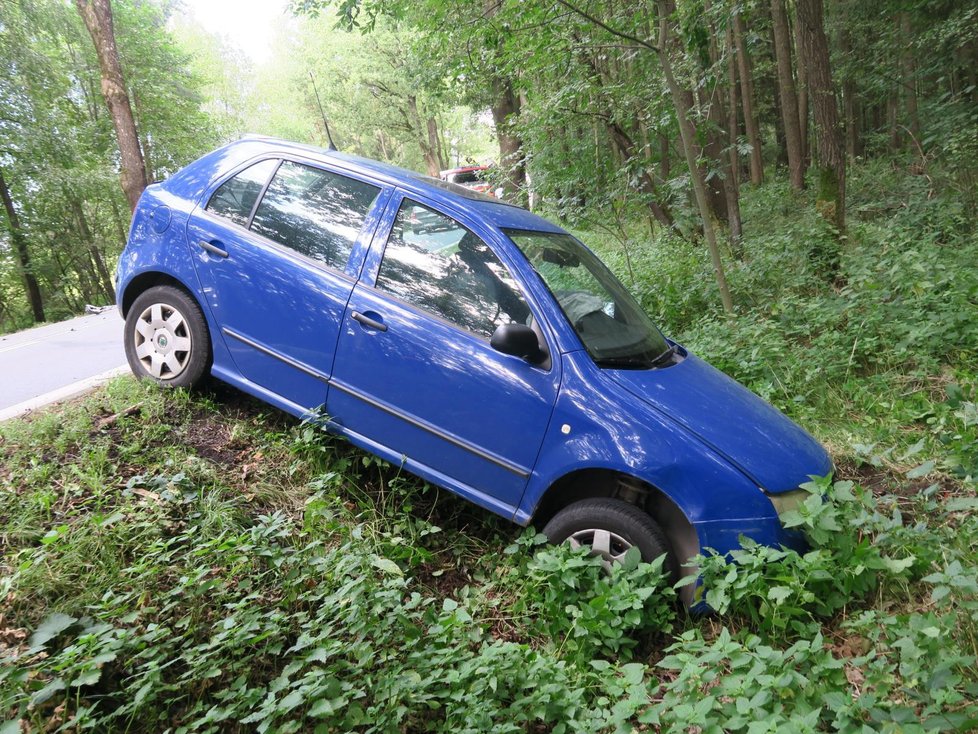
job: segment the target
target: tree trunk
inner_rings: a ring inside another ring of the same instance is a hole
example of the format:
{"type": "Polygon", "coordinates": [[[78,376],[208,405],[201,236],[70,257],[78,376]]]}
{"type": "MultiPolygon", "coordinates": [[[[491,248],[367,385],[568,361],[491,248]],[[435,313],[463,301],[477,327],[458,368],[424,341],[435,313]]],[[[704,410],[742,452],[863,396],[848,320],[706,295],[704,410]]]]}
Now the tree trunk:
{"type": "MultiPolygon", "coordinates": [[[[843,112],[845,123],[845,141],[846,153],[850,164],[854,163],[856,158],[860,153],[860,113],[855,82],[852,73],[846,75],[842,82],[843,112]]],[[[852,53],[852,49],[850,37],[848,30],[843,28],[840,32],[839,40],[841,52],[847,56],[852,53]]]]}
{"type": "Polygon", "coordinates": [[[673,74],[671,56],[676,41],[670,39],[669,27],[670,23],[669,16],[673,10],[671,0],[658,0],[657,4],[659,13],[659,38],[658,53],[664,76],[676,109],[685,156],[689,170],[696,201],[702,220],[704,236],[707,242],[724,310],[728,313],[733,313],[732,298],[727,284],[717,242],[703,175],[698,163],[698,152],[696,148],[696,131],[689,117],[692,98],[691,93],[680,88],[673,74]]]}
{"type": "Polygon", "coordinates": [[[608,122],[607,125],[614,148],[620,154],[623,159],[629,160],[637,157],[642,161],[637,188],[639,192],[645,195],[648,209],[654,218],[666,228],[672,228],[674,220],[670,211],[659,202],[663,199],[660,189],[660,182],[654,180],[645,163],[647,159],[643,156],[640,158],[634,142],[621,126],[613,122],[608,122]]]}
{"type": "Polygon", "coordinates": [[[669,181],[671,170],[671,150],[669,137],[660,132],[656,134],[659,140],[659,172],[660,178],[664,181],[669,181]]]}
{"type": "Polygon", "coordinates": [[[900,148],[902,143],[898,121],[899,121],[898,108],[898,98],[896,94],[891,93],[887,99],[887,107],[886,111],[889,145],[891,152],[894,152],[900,148]]]}
{"type": "Polygon", "coordinates": [[[841,234],[845,228],[845,176],[846,170],[837,105],[829,60],[829,51],[823,23],[823,11],[822,0],[797,0],[798,22],[801,28],[802,50],[808,67],[817,138],[818,170],[818,186],[816,196],[816,205],[820,214],[834,225],[841,234]]]}
{"type": "Polygon", "coordinates": [[[525,169],[522,151],[522,139],[512,131],[510,118],[518,116],[520,111],[519,100],[513,89],[509,79],[495,77],[492,84],[493,94],[493,101],[491,108],[500,154],[500,166],[505,174],[511,189],[511,195],[518,198],[525,187],[525,169]]]}
{"type": "Polygon", "coordinates": [[[807,62],[802,51],[801,28],[796,15],[794,27],[795,45],[797,72],[797,85],[796,92],[798,100],[798,117],[803,166],[803,171],[807,172],[811,162],[811,155],[809,133],[809,91],[807,62]]]}
{"type": "Polygon", "coordinates": [[[727,178],[726,187],[731,200],[728,204],[728,208],[731,212],[730,225],[730,236],[732,249],[736,252],[741,250],[742,226],[739,203],[739,154],[737,145],[738,137],[738,101],[736,64],[731,29],[728,23],[725,33],[725,43],[727,51],[727,98],[726,102],[728,146],[727,153],[727,178]]]}
{"type": "Polygon", "coordinates": [[[441,168],[439,158],[437,154],[437,131],[435,131],[435,145],[432,145],[432,132],[429,124],[431,121],[430,117],[427,122],[423,122],[419,112],[416,95],[408,95],[406,99],[408,112],[405,116],[408,127],[412,130],[424,160],[428,175],[435,178],[439,177],[441,168]]]}
{"type": "Polygon", "coordinates": [[[102,93],[114,125],[121,158],[121,184],[130,206],[133,211],[141,194],[147,184],[143,159],[129,98],[120,66],[114,33],[111,6],[109,0],[75,0],[78,10],[92,38],[100,65],[102,93]]]}
{"type": "Polygon", "coordinates": [[[87,222],[82,205],[74,196],[68,196],[72,210],[78,224],[81,237],[86,244],[89,256],[95,268],[99,285],[109,304],[114,303],[115,297],[111,278],[87,222]]]}
{"type": "Polygon", "coordinates": [[[2,170],[0,170],[0,197],[7,215],[10,233],[17,259],[22,275],[28,300],[31,307],[34,322],[45,322],[45,317],[41,292],[36,277],[34,273],[26,239],[20,225],[19,218],[10,195],[2,170]]]}
{"type": "Polygon", "coordinates": [[[909,40],[912,36],[912,31],[910,15],[905,11],[900,13],[901,61],[901,71],[903,79],[903,86],[910,133],[914,139],[915,145],[920,145],[921,139],[921,130],[918,112],[918,104],[916,88],[916,73],[914,60],[909,40]]]}
{"type": "Polygon", "coordinates": [[[115,197],[110,197],[110,203],[113,215],[113,221],[120,244],[124,248],[127,243],[127,232],[118,206],[115,197]]]}
{"type": "Polygon", "coordinates": [[[744,42],[745,31],[742,17],[739,11],[733,15],[733,35],[737,50],[737,54],[741,87],[741,94],[745,125],[748,141],[752,148],[750,158],[750,172],[752,184],[758,185],[763,182],[763,164],[759,128],[753,109],[754,97],[753,82],[751,65],[744,42]]]}
{"type": "MultiPolygon", "coordinates": [[[[698,101],[701,109],[706,109],[709,123],[705,136],[701,133],[704,143],[701,147],[705,158],[709,161],[722,162],[724,145],[719,136],[724,126],[720,118],[720,106],[718,102],[711,103],[706,90],[701,88],[698,95],[698,101]]],[[[716,220],[723,223],[728,223],[727,199],[721,176],[713,176],[705,181],[711,210],[716,220]]]]}
{"type": "Polygon", "coordinates": [[[426,129],[428,140],[428,146],[432,149],[440,171],[448,168],[444,155],[438,130],[438,126],[436,118],[432,116],[426,119],[426,129]]]}
{"type": "Polygon", "coordinates": [[[799,106],[795,89],[791,65],[791,42],[784,0],[771,0],[772,26],[775,44],[775,54],[777,63],[780,103],[787,152],[790,184],[795,191],[803,190],[805,172],[799,118],[799,106]]]}

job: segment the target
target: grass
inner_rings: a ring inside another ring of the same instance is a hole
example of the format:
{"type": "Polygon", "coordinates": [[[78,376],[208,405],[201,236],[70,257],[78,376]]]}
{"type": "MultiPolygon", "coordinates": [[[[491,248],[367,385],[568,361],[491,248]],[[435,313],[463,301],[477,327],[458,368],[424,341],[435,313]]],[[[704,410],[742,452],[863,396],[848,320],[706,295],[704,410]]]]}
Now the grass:
{"type": "MultiPolygon", "coordinates": [[[[929,732],[978,730],[978,497],[978,414],[976,410],[975,236],[948,198],[933,204],[915,182],[867,169],[853,179],[854,216],[837,275],[826,279],[821,259],[835,240],[776,182],[746,195],[746,259],[730,267],[739,315],[730,321],[718,313],[703,252],[664,233],[651,246],[628,238],[636,291],[666,330],[789,412],[832,446],[840,471],[811,484],[809,501],[788,521],[808,533],[814,549],[804,555],[745,544],[734,565],[709,554],[700,559],[715,617],[688,617],[655,564],[630,563],[605,576],[596,560],[564,548],[546,548],[532,529],[525,532],[229,388],[164,392],[126,377],[64,407],[0,426],[0,720],[0,731],[526,732],[739,731],[929,732]]],[[[625,273],[620,240],[590,238],[625,273]]]]}

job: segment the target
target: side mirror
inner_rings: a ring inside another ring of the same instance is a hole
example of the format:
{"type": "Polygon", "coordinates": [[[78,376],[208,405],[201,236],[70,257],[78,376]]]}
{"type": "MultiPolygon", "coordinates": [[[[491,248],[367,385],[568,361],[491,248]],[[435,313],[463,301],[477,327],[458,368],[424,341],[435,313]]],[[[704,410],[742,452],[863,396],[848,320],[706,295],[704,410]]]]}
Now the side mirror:
{"type": "Polygon", "coordinates": [[[519,357],[535,364],[541,362],[546,355],[540,347],[537,335],[530,327],[522,324],[512,323],[498,326],[490,339],[491,347],[502,353],[519,357]]]}

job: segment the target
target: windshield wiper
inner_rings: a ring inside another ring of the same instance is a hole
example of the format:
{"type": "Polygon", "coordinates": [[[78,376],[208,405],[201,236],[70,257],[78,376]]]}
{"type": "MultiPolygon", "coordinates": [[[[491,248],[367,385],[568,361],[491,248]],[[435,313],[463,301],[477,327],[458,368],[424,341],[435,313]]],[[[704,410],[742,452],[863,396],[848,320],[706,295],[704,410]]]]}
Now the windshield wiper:
{"type": "Polygon", "coordinates": [[[654,364],[645,358],[629,357],[608,357],[606,358],[599,358],[594,360],[599,367],[618,368],[637,368],[646,369],[654,364]]]}
{"type": "Polygon", "coordinates": [[[677,350],[674,345],[669,345],[667,349],[651,361],[650,366],[654,367],[667,362],[674,356],[677,350]]]}
{"type": "Polygon", "coordinates": [[[610,368],[637,369],[649,369],[665,363],[669,361],[677,351],[675,346],[669,345],[667,349],[654,358],[649,358],[645,352],[642,356],[630,356],[595,358],[594,361],[599,367],[610,368]]]}

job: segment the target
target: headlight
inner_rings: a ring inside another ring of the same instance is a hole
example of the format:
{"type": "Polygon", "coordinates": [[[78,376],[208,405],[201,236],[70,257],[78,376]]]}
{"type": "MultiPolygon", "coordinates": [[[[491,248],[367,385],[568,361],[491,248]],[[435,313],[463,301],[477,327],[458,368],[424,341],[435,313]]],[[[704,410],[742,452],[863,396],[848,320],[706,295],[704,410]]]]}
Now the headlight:
{"type": "Polygon", "coordinates": [[[786,513],[797,510],[812,494],[804,489],[797,489],[782,493],[767,495],[772,503],[779,517],[781,517],[786,513]]]}

